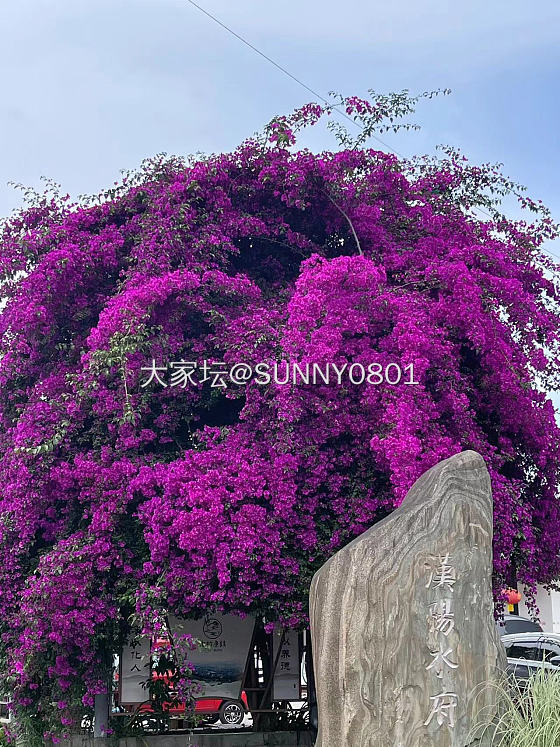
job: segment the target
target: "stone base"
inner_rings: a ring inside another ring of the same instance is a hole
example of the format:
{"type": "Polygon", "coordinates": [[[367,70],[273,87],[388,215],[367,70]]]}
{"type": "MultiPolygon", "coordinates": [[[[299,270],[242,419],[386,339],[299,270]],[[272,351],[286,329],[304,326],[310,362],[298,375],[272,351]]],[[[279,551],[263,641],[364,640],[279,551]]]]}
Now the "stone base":
{"type": "MultiPolygon", "coordinates": [[[[310,732],[279,732],[259,733],[240,730],[233,732],[219,732],[208,734],[170,734],[124,738],[119,740],[118,747],[310,747],[314,744],[310,732]]],[[[58,747],[112,747],[111,739],[97,739],[78,735],[60,743],[58,747]]]]}

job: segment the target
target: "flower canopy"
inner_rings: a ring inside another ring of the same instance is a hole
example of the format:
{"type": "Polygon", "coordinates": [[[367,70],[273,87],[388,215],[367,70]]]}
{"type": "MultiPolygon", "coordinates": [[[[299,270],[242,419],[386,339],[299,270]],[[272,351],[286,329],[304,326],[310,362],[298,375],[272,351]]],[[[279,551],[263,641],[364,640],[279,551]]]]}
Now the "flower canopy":
{"type": "MultiPolygon", "coordinates": [[[[2,668],[9,675],[21,707],[54,708],[63,725],[72,722],[67,705],[104,690],[104,666],[129,629],[130,617],[163,608],[194,617],[213,607],[230,612],[255,612],[296,625],[305,620],[307,592],[312,574],[334,551],[399,505],[414,481],[435,462],[468,448],[480,452],[489,467],[495,504],[495,570],[497,590],[515,573],[528,586],[559,577],[558,427],[547,391],[560,384],[558,278],[539,246],[557,230],[545,213],[534,225],[498,217],[490,193],[516,190],[492,166],[474,167],[452,150],[442,159],[407,160],[362,146],[321,153],[293,149],[296,130],[330,112],[313,105],[272,123],[264,139],[253,138],[231,153],[189,159],[157,158],[95,201],[83,204],[46,195],[4,223],[0,240],[0,266],[6,303],[0,315],[0,620],[2,668]],[[172,386],[144,382],[153,360],[162,370],[172,362],[221,362],[226,366],[288,363],[410,367],[415,382],[292,381],[211,386],[211,382],[172,386]]],[[[373,102],[344,99],[347,113],[372,126],[388,115],[391,103],[382,97],[373,102]]],[[[540,206],[523,198],[525,206],[539,212],[540,206]]]]}

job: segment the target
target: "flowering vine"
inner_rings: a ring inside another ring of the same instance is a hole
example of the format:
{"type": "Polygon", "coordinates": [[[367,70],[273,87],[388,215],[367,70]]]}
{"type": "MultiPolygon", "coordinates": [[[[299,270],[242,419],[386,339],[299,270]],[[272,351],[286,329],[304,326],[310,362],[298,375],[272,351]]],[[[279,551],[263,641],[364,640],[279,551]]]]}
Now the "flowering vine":
{"type": "Polygon", "coordinates": [[[272,122],[261,137],[248,140],[231,153],[188,159],[155,158],[98,199],[75,203],[48,193],[1,225],[0,275],[5,306],[0,315],[0,664],[19,713],[39,713],[49,734],[71,729],[75,705],[88,707],[103,689],[111,656],[125,640],[131,618],[165,611],[198,616],[211,607],[228,612],[251,612],[295,626],[305,621],[309,579],[328,556],[397,506],[417,477],[438,461],[468,448],[481,452],[490,470],[495,504],[495,582],[500,590],[513,571],[530,589],[559,577],[558,427],[547,391],[560,385],[558,274],[540,247],[559,233],[548,212],[490,165],[475,167],[450,148],[438,159],[403,159],[369,148],[335,125],[342,149],[318,154],[293,148],[298,130],[331,115],[338,104],[370,134],[413,110],[417,100],[404,94],[341,99],[329,106],[310,105],[272,122]],[[199,384],[183,387],[144,386],[143,369],[152,361],[280,362],[412,366],[417,384],[277,383],[222,388],[199,384]],[[500,211],[499,198],[512,192],[537,216],[532,223],[507,219],[500,211]]]}

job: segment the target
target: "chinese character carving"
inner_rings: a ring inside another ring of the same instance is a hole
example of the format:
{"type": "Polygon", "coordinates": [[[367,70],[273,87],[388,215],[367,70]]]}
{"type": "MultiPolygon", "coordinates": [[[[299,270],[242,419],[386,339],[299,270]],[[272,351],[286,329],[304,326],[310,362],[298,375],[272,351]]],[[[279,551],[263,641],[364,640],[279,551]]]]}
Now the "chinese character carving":
{"type": "Polygon", "coordinates": [[[431,711],[424,725],[428,726],[435,717],[439,726],[446,724],[452,729],[455,725],[455,711],[458,700],[457,694],[450,692],[443,692],[430,698],[433,702],[431,711]]]}
{"type": "Polygon", "coordinates": [[[429,605],[430,612],[428,618],[430,633],[441,633],[447,637],[454,628],[455,624],[454,614],[451,610],[451,604],[450,600],[440,600],[429,605]]]}
{"type": "Polygon", "coordinates": [[[432,586],[436,588],[443,588],[447,586],[451,593],[457,577],[455,568],[451,564],[451,558],[448,553],[444,556],[439,558],[439,563],[437,567],[432,567],[430,574],[430,576],[425,588],[432,586]]]}
{"type": "Polygon", "coordinates": [[[447,666],[452,669],[458,668],[458,664],[449,659],[453,652],[451,647],[444,651],[441,644],[439,650],[431,653],[433,660],[426,668],[426,670],[434,669],[436,676],[441,679],[443,677],[444,667],[447,666]]]}

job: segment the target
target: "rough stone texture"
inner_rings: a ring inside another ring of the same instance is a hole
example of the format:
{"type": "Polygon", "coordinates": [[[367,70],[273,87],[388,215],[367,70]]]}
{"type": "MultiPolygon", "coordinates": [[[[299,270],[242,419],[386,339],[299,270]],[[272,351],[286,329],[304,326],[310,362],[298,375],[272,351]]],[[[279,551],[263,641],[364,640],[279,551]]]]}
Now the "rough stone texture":
{"type": "Polygon", "coordinates": [[[476,715],[483,707],[487,714],[495,709],[493,688],[480,686],[499,675],[506,666],[505,653],[495,626],[491,588],[493,513],[489,475],[481,455],[467,450],[434,466],[414,484],[400,507],[333,556],[314,576],[310,592],[311,624],[319,715],[319,730],[316,747],[459,747],[490,744],[490,736],[474,740],[470,734],[476,715]],[[429,699],[445,692],[457,695],[442,702],[457,705],[439,709],[441,724],[432,713],[437,701],[429,699]]]}

